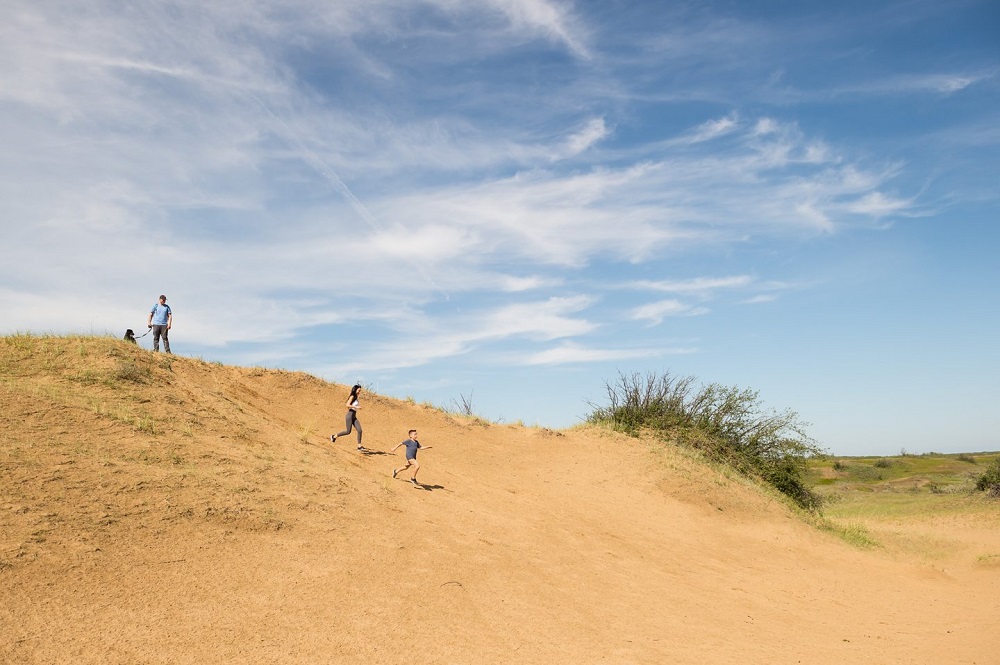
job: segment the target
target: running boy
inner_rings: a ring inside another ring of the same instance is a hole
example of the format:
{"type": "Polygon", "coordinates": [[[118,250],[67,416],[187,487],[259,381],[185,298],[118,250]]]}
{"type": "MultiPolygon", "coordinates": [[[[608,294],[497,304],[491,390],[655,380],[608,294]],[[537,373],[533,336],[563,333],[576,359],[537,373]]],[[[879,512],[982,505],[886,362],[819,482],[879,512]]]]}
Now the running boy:
{"type": "Polygon", "coordinates": [[[398,473],[404,471],[412,466],[413,469],[410,481],[415,485],[420,485],[415,478],[419,469],[419,464],[416,458],[418,449],[430,449],[432,446],[422,446],[417,439],[417,432],[414,428],[408,431],[408,439],[401,442],[394,447],[390,452],[394,452],[401,446],[406,446],[406,465],[392,471],[392,477],[396,478],[398,473]]]}

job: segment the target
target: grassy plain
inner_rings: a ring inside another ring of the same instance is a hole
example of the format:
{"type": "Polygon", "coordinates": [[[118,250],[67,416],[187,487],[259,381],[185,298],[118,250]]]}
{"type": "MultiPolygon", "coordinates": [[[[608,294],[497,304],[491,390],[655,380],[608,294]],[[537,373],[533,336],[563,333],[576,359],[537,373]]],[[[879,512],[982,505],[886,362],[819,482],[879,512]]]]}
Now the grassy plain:
{"type": "Polygon", "coordinates": [[[1000,502],[974,490],[976,481],[994,459],[1000,458],[1000,451],[954,454],[904,454],[886,457],[838,457],[816,458],[809,461],[807,481],[824,499],[823,514],[832,529],[841,533],[847,540],[864,547],[879,548],[895,554],[910,554],[932,561],[970,549],[978,562],[991,565],[1000,565],[1000,552],[994,551],[995,547],[976,540],[976,532],[1000,527],[1000,502]]]}

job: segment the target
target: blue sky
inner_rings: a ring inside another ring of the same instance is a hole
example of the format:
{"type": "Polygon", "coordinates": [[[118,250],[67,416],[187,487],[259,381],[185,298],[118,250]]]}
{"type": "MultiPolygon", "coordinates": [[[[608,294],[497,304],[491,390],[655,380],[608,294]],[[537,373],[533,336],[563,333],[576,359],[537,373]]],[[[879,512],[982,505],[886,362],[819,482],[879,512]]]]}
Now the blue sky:
{"type": "MultiPolygon", "coordinates": [[[[388,395],[450,407],[466,397],[485,418],[562,428],[581,421],[619,373],[663,372],[759,390],[763,405],[797,411],[821,446],[844,455],[1000,450],[1000,269],[1000,229],[1000,7],[994,2],[680,2],[515,0],[149,1],[132,6],[106,1],[12,0],[0,29],[0,225],[0,332],[112,333],[142,328],[157,294],[166,293],[175,312],[174,352],[230,363],[303,370],[340,383],[360,382],[388,395]]],[[[330,405],[331,428],[341,421],[341,405],[330,405]]]]}

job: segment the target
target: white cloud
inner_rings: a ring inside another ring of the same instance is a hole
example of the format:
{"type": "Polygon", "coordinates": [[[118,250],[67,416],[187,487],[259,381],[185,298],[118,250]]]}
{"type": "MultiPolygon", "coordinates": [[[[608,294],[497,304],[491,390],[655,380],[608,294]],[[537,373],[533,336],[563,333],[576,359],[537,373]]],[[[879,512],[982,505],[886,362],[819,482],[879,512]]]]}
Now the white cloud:
{"type": "Polygon", "coordinates": [[[502,275],[498,277],[498,288],[503,291],[510,292],[520,292],[538,289],[547,286],[557,286],[558,280],[536,275],[527,276],[502,275]]]}
{"type": "Polygon", "coordinates": [[[529,355],[519,362],[526,365],[554,365],[599,362],[651,357],[667,354],[689,353],[694,351],[687,349],[640,349],[636,350],[624,349],[605,349],[593,348],[574,343],[564,343],[529,355]]]}
{"type": "Polygon", "coordinates": [[[741,289],[750,286],[754,281],[752,277],[745,275],[716,278],[701,277],[683,280],[673,280],[651,281],[645,280],[636,282],[631,285],[635,288],[665,292],[692,294],[707,297],[715,291],[722,289],[741,289]]]}
{"type": "Polygon", "coordinates": [[[898,199],[889,197],[881,192],[875,191],[866,194],[846,207],[850,212],[874,218],[900,213],[913,208],[913,201],[898,199]]]}
{"type": "Polygon", "coordinates": [[[501,308],[487,315],[481,325],[478,338],[524,335],[546,340],[582,335],[595,330],[596,324],[583,320],[567,316],[585,309],[593,303],[593,299],[587,296],[551,298],[543,302],[514,303],[501,308]]]}
{"type": "Polygon", "coordinates": [[[777,133],[779,130],[779,124],[771,118],[764,117],[757,120],[752,130],[751,134],[754,136],[765,136],[777,133]]]}
{"type": "MultiPolygon", "coordinates": [[[[585,343],[600,330],[605,304],[577,293],[580,280],[628,282],[631,269],[660,262],[668,252],[732,245],[735,241],[832,231],[861,220],[909,213],[915,202],[886,194],[902,166],[867,166],[781,114],[754,114],[735,105],[682,126],[641,118],[615,59],[600,51],[602,26],[586,23],[583,7],[543,0],[315,1],[216,3],[150,1],[141,12],[123,12],[113,2],[35,3],[18,0],[0,30],[0,136],[6,148],[0,156],[0,276],[10,329],[124,329],[141,320],[149,299],[166,290],[175,306],[180,333],[213,345],[287,342],[338,326],[373,324],[383,335],[365,343],[350,367],[416,366],[507,339],[538,344],[566,339],[547,358],[616,353],[585,343]],[[89,319],[52,314],[68,284],[88,297],[89,319]],[[532,49],[560,74],[526,73],[505,63],[532,49]],[[254,326],[242,324],[246,309],[254,310],[254,326]],[[590,275],[595,266],[623,276],[590,275]]],[[[724,290],[762,288],[746,275],[640,283],[640,288],[706,299],[724,290]]],[[[633,310],[634,318],[659,323],[664,317],[703,315],[704,309],[670,299],[633,310]]],[[[720,43],[753,44],[755,36],[716,22],[698,29],[720,43]]],[[[652,68],[699,44],[675,29],[672,43],[660,43],[652,68]]]]}
{"type": "Polygon", "coordinates": [[[342,362],[329,364],[319,368],[319,373],[324,376],[336,377],[341,376],[354,376],[360,373],[375,373],[383,371],[393,371],[426,365],[437,360],[462,356],[470,352],[473,347],[456,338],[423,336],[417,337],[408,337],[402,336],[389,343],[366,345],[367,352],[359,353],[344,353],[342,362]]]}
{"type": "Polygon", "coordinates": [[[567,142],[567,150],[570,155],[576,155],[584,151],[608,135],[608,131],[603,118],[591,118],[581,130],[569,138],[567,142]]]}
{"type": "Polygon", "coordinates": [[[570,4],[548,0],[489,0],[490,4],[496,6],[508,16],[514,26],[523,26],[540,30],[555,40],[564,43],[573,53],[583,58],[590,58],[586,42],[586,38],[574,23],[569,10],[570,4]]]}
{"type": "Polygon", "coordinates": [[[804,201],[795,204],[794,211],[800,219],[808,223],[817,229],[827,232],[831,232],[835,229],[835,225],[833,221],[820,206],[817,206],[814,201],[804,201]]]}
{"type": "Polygon", "coordinates": [[[349,362],[327,367],[326,371],[333,375],[349,374],[364,369],[371,371],[420,366],[441,358],[463,355],[482,345],[520,338],[541,341],[547,341],[585,335],[595,330],[596,325],[583,319],[570,316],[591,306],[594,301],[589,296],[554,297],[543,301],[518,302],[489,309],[440,318],[417,315],[401,318],[396,322],[404,335],[387,343],[367,345],[368,352],[352,354],[349,362]]]}
{"type": "Polygon", "coordinates": [[[400,224],[394,224],[392,228],[374,233],[366,243],[370,250],[386,257],[404,258],[415,263],[424,264],[434,262],[448,261],[474,248],[480,242],[474,231],[456,225],[434,224],[408,227],[400,224]]]}
{"type": "Polygon", "coordinates": [[[995,80],[998,76],[998,71],[994,69],[956,73],[933,73],[907,74],[849,83],[806,95],[805,98],[893,96],[898,96],[930,93],[947,96],[961,92],[975,86],[995,80]]]}
{"type": "Polygon", "coordinates": [[[766,303],[773,302],[777,300],[777,296],[773,294],[760,294],[743,301],[744,304],[761,304],[766,303]]]}
{"type": "Polygon", "coordinates": [[[699,143],[717,138],[731,133],[737,129],[737,118],[735,112],[723,118],[720,118],[707,121],[694,129],[685,139],[687,143],[699,143]]]}
{"type": "Polygon", "coordinates": [[[687,316],[698,316],[706,314],[711,310],[704,307],[695,307],[674,299],[669,299],[643,305],[633,309],[630,315],[632,319],[649,321],[650,325],[659,325],[665,317],[687,316]]]}
{"type": "Polygon", "coordinates": [[[830,231],[846,221],[845,206],[857,202],[895,175],[896,170],[871,171],[843,161],[821,142],[803,137],[795,128],[774,129],[763,138],[754,133],[757,143],[736,145],[720,155],[666,155],[659,161],[645,161],[620,168],[597,167],[585,173],[537,169],[470,187],[465,185],[407,195],[381,203],[385,218],[407,218],[407,224],[423,225],[445,220],[475,232],[481,248],[556,265],[581,266],[600,255],[639,262],[664,247],[684,243],[710,243],[747,234],[790,229],[830,231]]]}

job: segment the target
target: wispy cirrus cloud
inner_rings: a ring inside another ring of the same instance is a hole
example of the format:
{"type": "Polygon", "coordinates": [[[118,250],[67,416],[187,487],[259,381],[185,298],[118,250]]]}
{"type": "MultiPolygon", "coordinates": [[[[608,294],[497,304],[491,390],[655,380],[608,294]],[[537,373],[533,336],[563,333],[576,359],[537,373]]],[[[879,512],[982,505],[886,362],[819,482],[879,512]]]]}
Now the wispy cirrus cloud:
{"type": "Polygon", "coordinates": [[[996,80],[1000,74],[1000,68],[976,71],[944,73],[918,73],[894,76],[841,86],[829,90],[825,93],[834,97],[852,95],[895,95],[921,93],[932,93],[944,95],[956,94],[975,86],[996,80]]]}
{"type": "Polygon", "coordinates": [[[692,348],[620,349],[594,348],[571,342],[566,342],[553,347],[529,354],[516,362],[526,365],[557,365],[617,361],[637,359],[679,354],[693,353],[697,350],[692,348]]]}
{"type": "MultiPolygon", "coordinates": [[[[846,161],[799,132],[774,123],[765,136],[757,123],[749,122],[742,129],[742,140],[715,154],[662,154],[659,161],[649,159],[624,167],[594,167],[584,173],[547,169],[535,169],[480,184],[411,193],[379,203],[386,218],[406,218],[406,224],[421,226],[447,222],[474,232],[479,247],[549,264],[580,266],[601,255],[638,262],[661,248],[673,245],[718,243],[751,234],[793,230],[830,232],[843,224],[882,212],[871,204],[890,200],[880,189],[894,177],[894,169],[871,170],[846,161]]],[[[897,198],[892,204],[893,212],[905,212],[907,201],[897,198]]],[[[738,130],[727,127],[726,135],[738,130]]]]}
{"type": "Polygon", "coordinates": [[[738,129],[738,122],[735,114],[731,114],[725,117],[710,120],[696,127],[690,132],[678,141],[694,144],[712,140],[730,133],[738,129]]]}
{"type": "Polygon", "coordinates": [[[728,289],[743,289],[754,283],[753,277],[746,275],[710,278],[703,277],[681,280],[664,280],[656,281],[642,280],[629,284],[632,288],[672,293],[692,294],[702,297],[706,297],[719,290],[728,289]]]}
{"type": "MultiPolygon", "coordinates": [[[[702,277],[679,280],[641,280],[622,285],[621,288],[637,291],[649,291],[675,294],[700,301],[708,301],[716,298],[723,292],[749,292],[753,295],[745,296],[739,301],[745,304],[758,304],[778,300],[778,293],[795,287],[791,284],[769,281],[760,281],[749,275],[737,275],[726,277],[702,277]]],[[[678,317],[701,316],[711,312],[705,305],[696,305],[674,298],[648,303],[631,309],[629,315],[632,320],[646,321],[651,326],[659,325],[667,317],[678,317]]]]}
{"type": "Polygon", "coordinates": [[[589,296],[582,296],[555,297],[539,302],[514,303],[499,308],[485,315],[479,327],[478,338],[501,337],[524,335],[546,340],[582,335],[595,329],[595,323],[571,316],[593,305],[593,299],[589,296]]]}
{"type": "Polygon", "coordinates": [[[743,301],[743,304],[761,304],[766,303],[773,302],[777,300],[778,296],[774,294],[759,294],[747,299],[748,300],[743,301]]]}
{"type": "Polygon", "coordinates": [[[659,325],[665,318],[683,316],[701,316],[709,313],[709,309],[702,306],[694,306],[675,299],[669,299],[643,305],[635,308],[631,311],[630,316],[633,320],[647,321],[651,325],[659,325]]]}
{"type": "Polygon", "coordinates": [[[482,345],[510,339],[522,338],[544,342],[584,336],[596,329],[598,325],[577,315],[594,304],[593,297],[580,295],[510,303],[491,308],[482,308],[448,317],[431,317],[426,314],[400,318],[397,323],[405,335],[387,342],[371,344],[367,353],[353,354],[351,361],[331,367],[329,371],[335,374],[351,373],[360,369],[395,369],[420,366],[441,358],[463,355],[482,345]]]}
{"type": "Polygon", "coordinates": [[[567,139],[566,144],[567,151],[570,156],[574,156],[584,151],[608,135],[609,131],[605,123],[604,118],[593,118],[588,120],[584,127],[576,133],[572,135],[567,139]]]}
{"type": "MultiPolygon", "coordinates": [[[[52,17],[40,6],[24,6],[4,33],[12,67],[0,95],[11,102],[6,173],[4,214],[27,222],[8,237],[21,241],[17,256],[7,249],[9,264],[54,291],[67,275],[89,273],[90,289],[123,300],[131,289],[116,282],[118,273],[136,274],[156,292],[154,264],[185,268],[173,278],[176,291],[223,303],[250,296],[265,304],[276,294],[324,294],[319,300],[364,298],[370,306],[341,309],[344,318],[324,316],[321,306],[291,317],[287,308],[260,306],[258,327],[233,326],[223,306],[204,323],[206,337],[225,343],[256,334],[265,340],[331,321],[367,320],[362,313],[405,300],[418,307],[442,295],[487,291],[526,293],[566,282],[566,275],[601,260],[641,265],[663,248],[708,246],[781,229],[835,229],[845,217],[905,212],[905,201],[878,197],[890,174],[853,164],[786,122],[731,113],[692,124],[659,146],[612,147],[616,130],[601,112],[568,117],[532,102],[513,105],[537,129],[527,133],[519,123],[484,123],[471,110],[505,106],[506,88],[479,89],[474,104],[458,112],[413,107],[405,117],[377,100],[384,86],[409,90],[422,80],[412,67],[448,57],[447,52],[414,50],[408,63],[394,46],[369,50],[360,46],[383,31],[409,41],[401,29],[410,19],[427,28],[434,22],[401,3],[296,4],[285,13],[259,2],[229,8],[192,3],[169,7],[154,3],[142,14],[115,13],[111,4],[92,3],[52,17]],[[317,92],[317,73],[296,60],[304,52],[316,58],[343,53],[343,71],[373,72],[364,59],[384,73],[360,85],[362,95],[329,101],[317,92]],[[83,256],[75,248],[89,241],[100,247],[83,256]],[[93,261],[116,270],[87,270],[93,261]],[[683,142],[698,150],[674,151],[683,142]]],[[[543,2],[426,3],[471,32],[446,35],[483,54],[529,37],[563,45],[580,58],[590,55],[585,28],[567,5],[543,2]]],[[[594,327],[554,317],[570,334],[586,336],[594,327]]],[[[497,326],[509,336],[522,334],[516,325],[497,326]]]]}
{"type": "Polygon", "coordinates": [[[555,2],[551,0],[488,0],[508,17],[515,28],[523,26],[533,30],[538,30],[558,42],[565,44],[572,53],[583,58],[590,58],[586,34],[576,22],[571,12],[572,4],[567,2],[555,2]]]}

